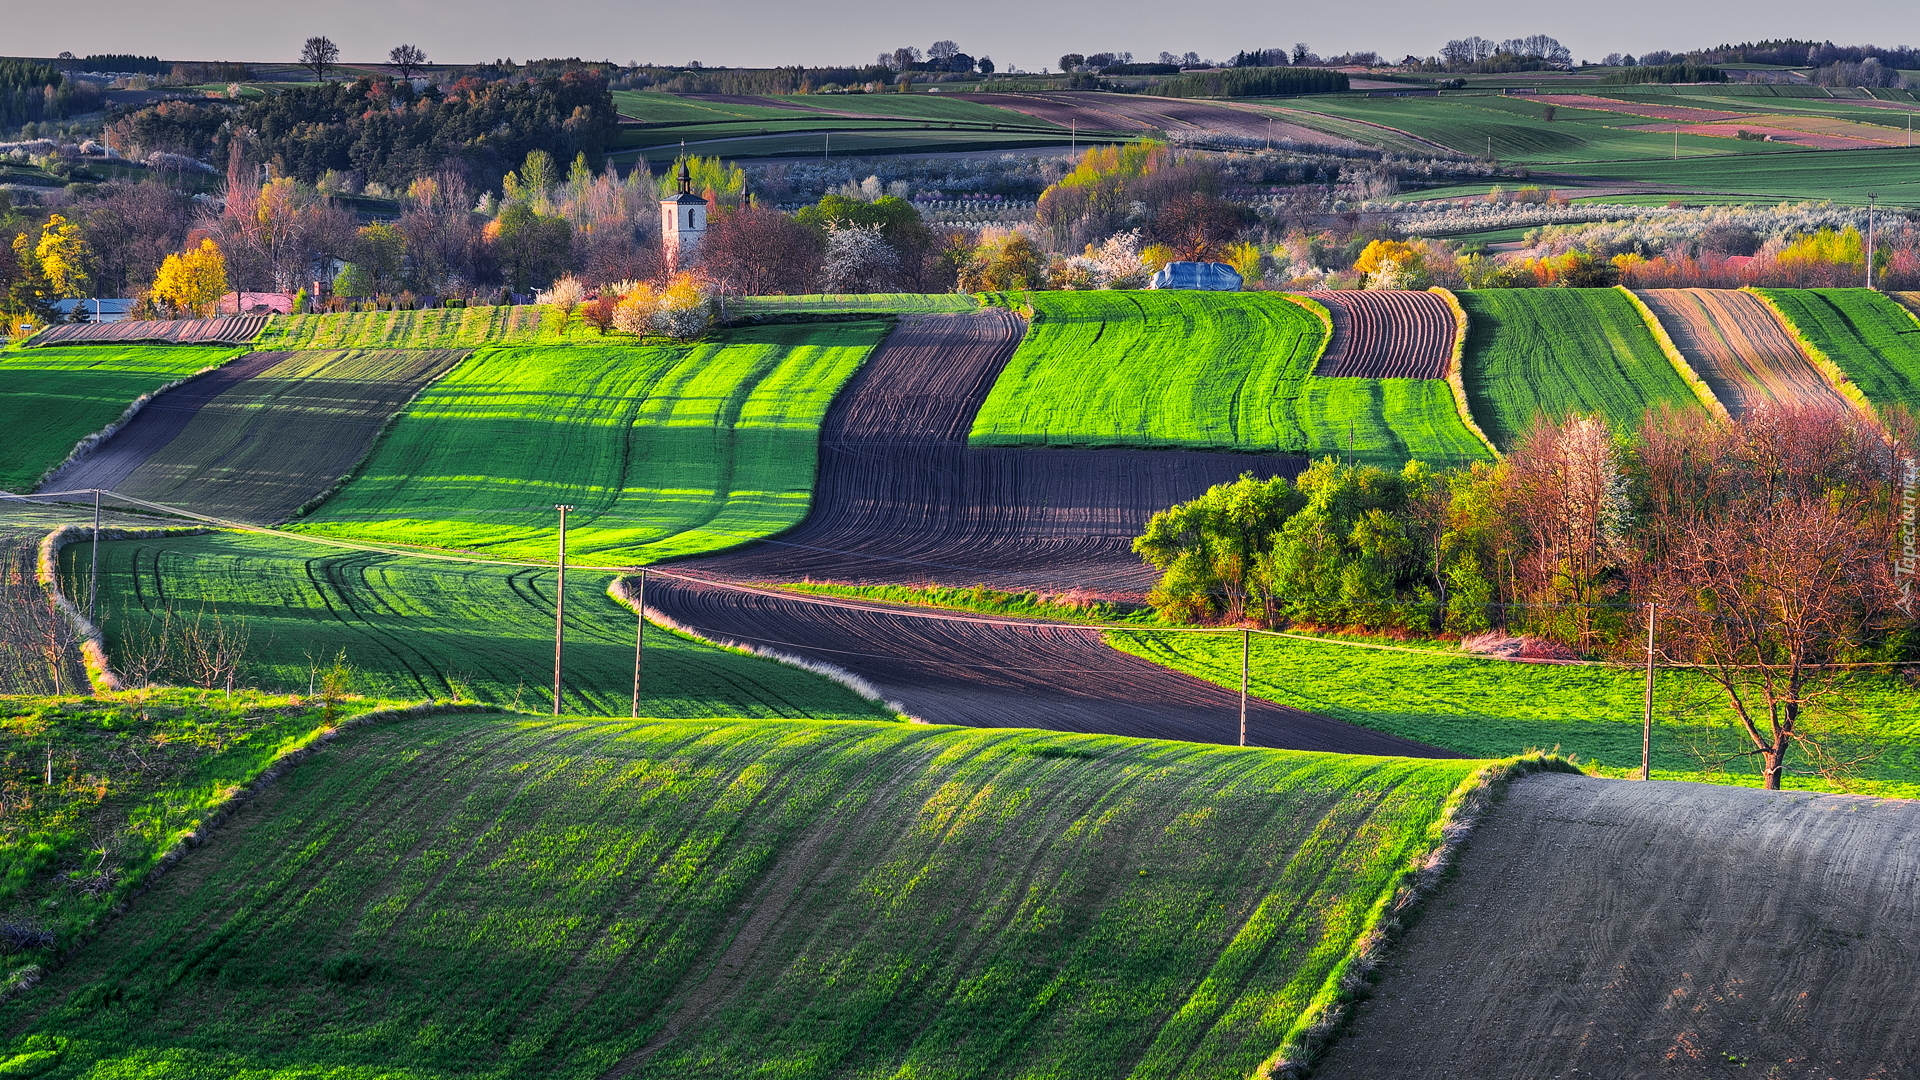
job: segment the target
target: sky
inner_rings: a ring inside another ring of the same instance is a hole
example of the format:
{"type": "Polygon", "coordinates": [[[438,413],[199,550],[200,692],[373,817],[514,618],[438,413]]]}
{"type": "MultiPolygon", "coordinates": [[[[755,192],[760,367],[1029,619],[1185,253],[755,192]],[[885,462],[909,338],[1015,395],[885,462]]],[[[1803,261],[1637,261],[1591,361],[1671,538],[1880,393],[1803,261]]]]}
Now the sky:
{"type": "Polygon", "coordinates": [[[1435,53],[1448,38],[1476,35],[1496,39],[1543,33],[1558,38],[1579,59],[1781,37],[1888,45],[1920,45],[1920,5],[1856,0],[1810,5],[1798,0],[1620,0],[1603,4],[1523,4],[1505,0],[1463,0],[1442,6],[1425,0],[1374,0],[1366,4],[1303,3],[1298,0],[972,0],[968,4],[874,3],[869,0],[737,0],[695,4],[680,0],[576,0],[555,4],[505,0],[329,0],[324,5],[260,8],[208,0],[90,0],[83,19],[61,5],[8,0],[0,55],[124,53],[196,60],[292,61],[306,36],[332,37],[347,62],[378,62],[396,43],[418,44],[436,64],[553,57],[717,66],[864,64],[882,51],[949,38],[973,56],[991,55],[1002,69],[1052,67],[1065,52],[1128,51],[1145,60],[1164,50],[1223,59],[1242,49],[1284,47],[1303,41],[1323,56],[1371,49],[1390,59],[1435,53]]]}

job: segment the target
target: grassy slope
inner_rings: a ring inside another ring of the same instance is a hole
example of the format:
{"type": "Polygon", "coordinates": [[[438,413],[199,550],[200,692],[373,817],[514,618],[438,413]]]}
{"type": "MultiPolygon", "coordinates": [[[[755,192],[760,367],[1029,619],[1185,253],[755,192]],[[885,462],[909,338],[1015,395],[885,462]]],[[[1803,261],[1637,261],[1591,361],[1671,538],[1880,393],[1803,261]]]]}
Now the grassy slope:
{"type": "MultiPolygon", "coordinates": [[[[359,691],[401,699],[455,698],[544,711],[551,701],[554,575],[550,570],[514,570],[347,552],[274,537],[214,535],[102,543],[102,607],[110,654],[122,661],[148,647],[165,619],[184,625],[203,612],[246,630],[249,663],[241,682],[288,691],[306,691],[313,668],[344,652],[359,691]]],[[[877,717],[888,714],[837,683],[772,661],[718,649],[648,626],[642,711],[650,716],[877,717]]],[[[609,576],[578,571],[568,574],[565,710],[587,715],[629,714],[636,617],[605,595],[609,576]]],[[[83,583],[89,550],[79,545],[66,549],[68,580],[83,583]]]]}
{"type": "Polygon", "coordinates": [[[1920,320],[1888,296],[1863,289],[1761,289],[1782,311],[1802,337],[1830,357],[1874,405],[1902,405],[1920,411],[1920,320]]]}
{"type": "MultiPolygon", "coordinates": [[[[160,855],[197,827],[234,785],[249,781],[285,751],[303,745],[328,722],[320,706],[244,692],[229,697],[199,690],[167,690],[102,698],[0,697],[0,789],[4,789],[8,811],[0,820],[0,909],[58,933],[61,944],[129,896],[160,855]],[[74,888],[72,883],[89,878],[104,886],[96,891],[74,888]],[[43,783],[50,750],[55,783],[43,783]]],[[[369,702],[344,703],[342,714],[367,710],[369,702]]],[[[30,957],[16,957],[8,965],[15,968],[30,957]]]]}
{"type": "MultiPolygon", "coordinates": [[[[1270,700],[1476,756],[1505,756],[1535,747],[1556,747],[1617,776],[1638,771],[1641,749],[1643,673],[1629,668],[1514,663],[1459,654],[1446,656],[1380,650],[1286,638],[1255,637],[1252,653],[1252,693],[1270,700]]],[[[1718,774],[1706,771],[1695,751],[1737,749],[1715,689],[1683,670],[1659,673],[1654,748],[1656,778],[1759,783],[1750,761],[1737,762],[1718,774]]],[[[1920,798],[1920,698],[1893,679],[1866,677],[1850,690],[1866,736],[1887,748],[1883,756],[1865,767],[1856,788],[1891,797],[1920,798]]],[[[1237,636],[1125,631],[1109,634],[1109,641],[1122,650],[1238,690],[1240,646],[1237,636]]],[[[1816,778],[1796,776],[1789,787],[1827,787],[1816,778]]]]}
{"type": "Polygon", "coordinates": [[[1920,207],[1920,196],[1912,192],[1911,179],[1920,163],[1920,149],[1895,148],[1882,150],[1812,151],[1707,159],[1623,161],[1582,164],[1577,171],[1582,177],[1649,181],[1704,192],[1733,193],[1771,199],[1826,199],[1863,206],[1869,193],[1881,194],[1880,206],[1920,207]]]}
{"type": "Polygon", "coordinates": [[[570,520],[569,549],[576,560],[629,564],[721,548],[780,531],[801,520],[809,504],[817,455],[817,429],[834,394],[887,332],[887,322],[770,326],[730,331],[696,346],[506,349],[482,350],[427,390],[400,418],[354,479],[298,528],[315,533],[467,549],[520,558],[552,558],[556,502],[579,507],[570,520]]]}
{"type": "Polygon", "coordinates": [[[1322,379],[1310,374],[1326,338],[1321,322],[1299,305],[1268,293],[1225,294],[1184,291],[1032,293],[1037,318],[977,415],[971,438],[976,445],[1143,446],[1339,454],[1397,464],[1412,456],[1438,462],[1480,458],[1485,451],[1457,419],[1443,380],[1322,379]]]}
{"type": "Polygon", "coordinates": [[[39,348],[0,353],[0,430],[6,433],[0,444],[0,489],[22,493],[32,486],[47,470],[62,462],[80,440],[114,422],[134,400],[164,385],[229,360],[243,351],[225,346],[92,345],[39,348]]]}
{"type": "Polygon", "coordinates": [[[791,96],[780,99],[797,104],[812,104],[824,108],[849,112],[917,120],[957,121],[1006,125],[1034,128],[1058,129],[1059,125],[1037,117],[997,106],[940,94],[917,93],[904,95],[893,94],[844,96],[791,96]]]}
{"type": "Polygon", "coordinates": [[[623,114],[643,121],[656,123],[707,122],[753,119],[781,119],[810,114],[811,110],[700,100],[665,93],[642,91],[613,91],[615,106],[623,114]]]}
{"type": "Polygon", "coordinates": [[[783,313],[864,313],[905,314],[974,311],[980,306],[973,296],[966,294],[883,293],[879,294],[816,294],[746,297],[729,300],[727,307],[729,317],[783,313]]]}
{"type": "Polygon", "coordinates": [[[382,311],[271,317],[255,345],[261,349],[286,350],[338,349],[440,349],[511,345],[634,345],[635,339],[625,336],[602,336],[575,314],[568,316],[546,305],[445,307],[422,311],[382,311]]]}
{"type": "Polygon", "coordinates": [[[439,718],[359,729],[284,776],[42,988],[0,1010],[8,1032],[59,1032],[72,1040],[60,1074],[125,1077],[598,1077],[626,1058],[636,1077],[1120,1076],[1246,1077],[1281,1046],[1308,1007],[1331,999],[1342,966],[1408,869],[1435,845],[1440,808],[1477,763],[1357,758],[1089,736],[873,724],[548,722],[439,718]]]}
{"type": "Polygon", "coordinates": [[[1638,424],[1645,410],[1661,402],[1698,407],[1698,401],[1666,358],[1629,299],[1612,289],[1465,290],[1457,294],[1470,319],[1462,371],[1473,415],[1496,445],[1507,448],[1537,414],[1557,417],[1570,412],[1599,412],[1623,428],[1638,424]]]}

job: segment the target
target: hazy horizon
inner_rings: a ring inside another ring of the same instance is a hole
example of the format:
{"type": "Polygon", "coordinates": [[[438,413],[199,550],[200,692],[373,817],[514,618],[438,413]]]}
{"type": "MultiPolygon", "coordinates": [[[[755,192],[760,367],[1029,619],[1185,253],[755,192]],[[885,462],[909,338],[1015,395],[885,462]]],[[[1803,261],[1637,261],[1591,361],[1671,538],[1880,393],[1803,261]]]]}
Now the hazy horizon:
{"type": "Polygon", "coordinates": [[[1368,8],[1365,20],[1325,7],[1286,11],[1244,0],[1173,6],[1129,0],[1106,3],[981,1],[967,8],[896,9],[876,20],[869,6],[837,0],[806,6],[757,0],[716,7],[580,0],[548,18],[505,0],[470,0],[457,15],[424,0],[343,0],[294,18],[250,19],[250,10],[201,0],[99,0],[82,19],[49,5],[23,6],[10,16],[5,53],[28,56],[130,53],[172,60],[293,61],[305,37],[322,33],[337,42],[347,63],[379,63],[396,43],[419,44],[434,64],[551,57],[674,64],[697,60],[710,66],[853,65],[870,62],[879,51],[951,38],[972,56],[991,55],[1001,68],[1054,66],[1062,52],[1129,51],[1146,60],[1164,50],[1223,59],[1242,49],[1288,47],[1303,41],[1323,56],[1372,49],[1388,60],[1435,54],[1447,39],[1475,35],[1497,39],[1543,33],[1561,40],[1579,60],[1596,60],[1611,52],[1677,51],[1774,37],[1889,46],[1920,44],[1920,11],[1850,0],[1816,13],[1780,1],[1662,4],[1633,0],[1614,5],[1551,9],[1482,3],[1449,8],[1392,0],[1368,8]]]}

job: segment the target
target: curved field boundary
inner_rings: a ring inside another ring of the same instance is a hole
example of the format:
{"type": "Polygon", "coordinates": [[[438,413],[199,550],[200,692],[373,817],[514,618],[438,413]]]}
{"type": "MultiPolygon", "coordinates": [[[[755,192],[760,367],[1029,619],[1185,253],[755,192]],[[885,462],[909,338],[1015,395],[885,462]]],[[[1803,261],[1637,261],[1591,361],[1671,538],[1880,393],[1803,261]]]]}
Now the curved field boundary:
{"type": "Polygon", "coordinates": [[[1495,459],[1500,457],[1500,451],[1481,428],[1472,413],[1462,373],[1464,356],[1469,328],[1469,321],[1466,311],[1452,291],[1436,286],[1430,290],[1446,304],[1453,316],[1455,327],[1445,377],[1451,393],[1456,413],[1464,425],[1495,459]]]}
{"type": "Polygon", "coordinates": [[[1670,333],[1676,349],[1684,354],[1729,412],[1738,416],[1766,403],[1823,404],[1850,409],[1857,407],[1810,358],[1771,306],[1753,293],[1729,290],[1691,289],[1644,290],[1636,295],[1670,333]]]}
{"type": "Polygon", "coordinates": [[[1876,405],[1899,405],[1920,410],[1920,317],[1881,294],[1865,289],[1754,289],[1779,315],[1812,360],[1823,368],[1840,392],[1852,398],[1849,387],[1859,394],[1858,402],[1863,409],[1876,405]]]}
{"type": "Polygon", "coordinates": [[[1688,357],[1681,349],[1655,312],[1640,295],[1621,285],[1614,287],[1632,303],[1670,363],[1703,405],[1719,419],[1726,420],[1731,418],[1728,407],[1702,377],[1688,357]]]}
{"type": "Polygon", "coordinates": [[[1429,292],[1366,290],[1314,292],[1307,294],[1327,308],[1333,317],[1333,335],[1314,372],[1319,377],[1444,379],[1449,365],[1458,322],[1445,301],[1429,292]]]}
{"type": "Polygon", "coordinates": [[[339,482],[365,453],[382,427],[426,385],[443,375],[467,355],[464,350],[358,351],[254,354],[156,398],[135,419],[51,477],[48,486],[111,489],[125,495],[182,506],[203,513],[258,522],[280,522],[339,482]]]}
{"type": "Polygon", "coordinates": [[[1598,413],[1622,429],[1638,425],[1646,410],[1661,404],[1700,408],[1699,400],[1659,345],[1634,304],[1616,289],[1498,289],[1466,291],[1455,295],[1470,318],[1460,372],[1472,413],[1499,447],[1509,447],[1536,417],[1559,418],[1571,413],[1598,413]]]}
{"type": "Polygon", "coordinates": [[[1131,552],[1131,541],[1152,514],[1247,472],[1260,476],[1292,475],[1306,463],[1291,456],[1134,450],[1090,451],[969,447],[967,439],[978,409],[1021,339],[1025,323],[1006,309],[905,318],[830,406],[820,432],[820,462],[811,510],[799,527],[768,541],[698,562],[702,570],[744,580],[857,580],[864,583],[916,583],[933,580],[1007,587],[1081,588],[1108,594],[1142,594],[1155,577],[1131,552]]]}
{"type": "Polygon", "coordinates": [[[1323,1080],[1597,1077],[1705,1077],[1736,1072],[1794,1078],[1920,1076],[1920,992],[1912,975],[1920,966],[1920,850],[1910,840],[1920,829],[1920,802],[1753,790],[1706,784],[1543,775],[1520,780],[1478,826],[1449,877],[1380,972],[1375,994],[1314,1074],[1323,1080]]]}
{"type": "Polygon", "coordinates": [[[30,343],[32,347],[61,344],[111,344],[156,343],[189,345],[248,344],[258,337],[267,324],[268,315],[245,315],[217,318],[177,320],[123,320],[107,323],[71,324],[51,327],[34,336],[30,343]]]}

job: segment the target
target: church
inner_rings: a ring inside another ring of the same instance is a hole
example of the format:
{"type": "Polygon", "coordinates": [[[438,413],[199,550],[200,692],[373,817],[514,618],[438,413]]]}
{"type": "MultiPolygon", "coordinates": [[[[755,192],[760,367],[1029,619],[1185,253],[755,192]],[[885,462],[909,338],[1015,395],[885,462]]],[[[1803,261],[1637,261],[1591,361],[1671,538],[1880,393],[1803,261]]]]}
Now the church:
{"type": "Polygon", "coordinates": [[[706,231],[709,208],[705,199],[691,191],[692,180],[689,168],[684,160],[680,163],[677,175],[678,193],[661,200],[662,239],[665,256],[670,267],[680,269],[690,264],[706,231]]]}

